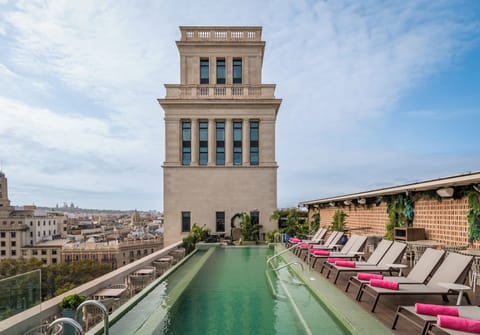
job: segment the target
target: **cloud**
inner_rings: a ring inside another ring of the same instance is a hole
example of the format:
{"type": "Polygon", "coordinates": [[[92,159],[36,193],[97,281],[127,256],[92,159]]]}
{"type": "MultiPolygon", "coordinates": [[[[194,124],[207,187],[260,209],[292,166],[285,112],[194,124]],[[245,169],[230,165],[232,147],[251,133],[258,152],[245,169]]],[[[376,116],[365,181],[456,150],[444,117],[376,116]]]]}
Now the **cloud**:
{"type": "MultiPolygon", "coordinates": [[[[265,83],[277,83],[276,96],[283,99],[277,122],[277,158],[279,162],[279,204],[294,203],[310,195],[371,185],[380,180],[393,180],[391,170],[402,176],[423,175],[422,165],[433,152],[409,146],[413,142],[428,142],[428,136],[417,133],[407,139],[404,131],[388,128],[386,119],[400,117],[402,99],[437,73],[452,66],[478,44],[479,20],[455,3],[448,1],[384,2],[372,1],[348,2],[292,0],[288,1],[244,1],[240,3],[185,1],[170,2],[86,1],[30,1],[16,2],[1,9],[0,21],[0,149],[22,177],[22,186],[32,179],[41,187],[75,188],[80,193],[90,189],[110,195],[116,190],[133,190],[136,184],[141,193],[158,195],[164,144],[162,111],[155,100],[165,94],[163,83],[179,83],[179,60],[174,41],[179,39],[178,25],[261,25],[266,43],[263,77],[265,83]],[[28,167],[28,155],[36,160],[28,167]],[[58,171],[59,178],[52,178],[53,171],[58,171]]],[[[416,115],[437,120],[444,111],[422,107],[425,111],[416,115]]],[[[467,168],[476,162],[451,155],[467,168]]],[[[454,171],[453,165],[440,164],[447,171],[454,171]]]]}

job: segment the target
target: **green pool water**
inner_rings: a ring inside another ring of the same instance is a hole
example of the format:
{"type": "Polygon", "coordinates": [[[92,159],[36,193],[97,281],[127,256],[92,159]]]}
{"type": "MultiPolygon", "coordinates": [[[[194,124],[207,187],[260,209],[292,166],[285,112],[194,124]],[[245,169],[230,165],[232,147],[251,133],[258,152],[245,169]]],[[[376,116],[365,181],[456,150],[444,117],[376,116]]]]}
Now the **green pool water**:
{"type": "Polygon", "coordinates": [[[280,294],[276,298],[265,276],[266,260],[273,252],[271,248],[218,248],[204,259],[204,263],[193,277],[186,281],[190,268],[205,256],[205,252],[198,253],[156,287],[124,315],[110,328],[111,334],[230,334],[234,335],[241,334],[346,334],[345,328],[338,324],[311,293],[287,268],[280,270],[278,276],[270,270],[270,276],[275,291],[280,294]],[[285,295],[285,288],[289,293],[285,295]],[[293,300],[287,299],[289,295],[293,300]]]}

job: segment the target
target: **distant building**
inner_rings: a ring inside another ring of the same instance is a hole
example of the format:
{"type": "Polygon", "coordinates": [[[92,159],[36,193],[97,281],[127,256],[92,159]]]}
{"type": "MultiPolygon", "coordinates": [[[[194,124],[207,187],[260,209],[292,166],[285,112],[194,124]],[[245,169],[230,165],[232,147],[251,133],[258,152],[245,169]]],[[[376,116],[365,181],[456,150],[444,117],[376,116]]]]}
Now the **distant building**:
{"type": "Polygon", "coordinates": [[[262,234],[277,227],[268,219],[277,206],[277,163],[275,159],[275,131],[276,117],[281,101],[274,96],[275,84],[262,84],[262,68],[265,44],[261,39],[262,27],[180,27],[181,39],[176,42],[180,55],[180,84],[166,84],[166,97],[158,100],[165,112],[165,129],[166,155],[163,167],[164,177],[164,236],[166,245],[179,240],[188,233],[194,223],[209,228],[212,232],[230,235],[231,221],[237,213],[246,212],[251,214],[253,220],[263,225],[262,234]]]}
{"type": "MultiPolygon", "coordinates": [[[[65,216],[44,211],[39,210],[33,205],[26,206],[16,209],[11,206],[8,196],[8,186],[7,179],[4,173],[0,171],[0,259],[7,258],[15,258],[37,256],[33,250],[35,245],[44,241],[49,241],[60,238],[62,232],[59,228],[63,229],[63,224],[66,220],[65,216]]],[[[38,258],[50,263],[50,258],[40,256],[46,256],[41,250],[38,258]]]]}
{"type": "Polygon", "coordinates": [[[62,261],[66,263],[81,260],[91,259],[101,263],[108,263],[114,269],[133,262],[158,250],[163,248],[163,238],[154,238],[152,239],[141,239],[120,241],[116,240],[101,242],[95,242],[92,240],[80,243],[80,242],[65,244],[62,249],[62,261]]]}

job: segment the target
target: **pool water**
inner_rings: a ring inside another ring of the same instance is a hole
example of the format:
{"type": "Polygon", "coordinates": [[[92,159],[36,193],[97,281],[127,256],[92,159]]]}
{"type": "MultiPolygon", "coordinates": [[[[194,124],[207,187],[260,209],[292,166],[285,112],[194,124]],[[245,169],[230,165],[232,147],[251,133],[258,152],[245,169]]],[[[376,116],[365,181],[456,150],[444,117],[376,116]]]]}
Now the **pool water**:
{"type": "Polygon", "coordinates": [[[186,270],[203,257],[204,252],[198,253],[156,287],[120,319],[111,329],[111,333],[120,334],[160,334],[164,335],[183,334],[287,334],[291,335],[310,334],[346,334],[345,328],[338,324],[304,285],[286,268],[279,271],[278,276],[270,270],[274,290],[286,298],[279,299],[275,297],[265,275],[266,259],[273,254],[272,248],[255,248],[218,248],[207,258],[194,277],[184,285],[179,284],[186,276],[186,270]],[[285,287],[289,293],[285,295],[285,287]]]}

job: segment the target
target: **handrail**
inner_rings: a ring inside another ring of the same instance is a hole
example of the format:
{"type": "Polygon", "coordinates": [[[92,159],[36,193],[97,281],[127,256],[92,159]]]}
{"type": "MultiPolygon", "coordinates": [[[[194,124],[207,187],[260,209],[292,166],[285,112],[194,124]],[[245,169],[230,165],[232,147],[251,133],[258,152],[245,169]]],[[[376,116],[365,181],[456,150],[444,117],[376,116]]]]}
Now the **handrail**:
{"type": "Polygon", "coordinates": [[[47,335],[50,335],[56,324],[63,323],[67,324],[75,328],[75,332],[81,335],[83,334],[83,330],[81,325],[75,320],[71,318],[67,317],[63,317],[55,320],[51,323],[50,324],[47,329],[47,335]]]}
{"type": "Polygon", "coordinates": [[[283,268],[287,267],[291,265],[296,264],[300,265],[300,266],[303,272],[304,270],[303,264],[297,261],[292,261],[292,262],[285,264],[282,265],[276,268],[273,268],[273,271],[277,271],[283,268]]]}
{"type": "Polygon", "coordinates": [[[96,307],[102,311],[104,322],[104,335],[108,335],[109,333],[109,316],[107,308],[103,304],[96,300],[86,300],[78,306],[76,310],[75,317],[76,321],[79,318],[82,308],[87,305],[92,305],[96,307]]]}
{"type": "Polygon", "coordinates": [[[301,243],[298,243],[294,244],[290,247],[270,257],[269,257],[266,262],[268,266],[272,260],[277,257],[298,246],[301,243]]]}

